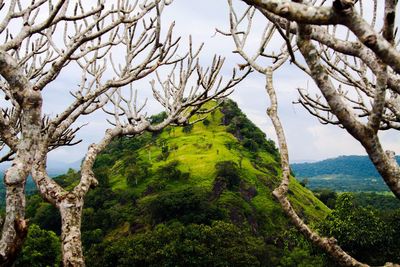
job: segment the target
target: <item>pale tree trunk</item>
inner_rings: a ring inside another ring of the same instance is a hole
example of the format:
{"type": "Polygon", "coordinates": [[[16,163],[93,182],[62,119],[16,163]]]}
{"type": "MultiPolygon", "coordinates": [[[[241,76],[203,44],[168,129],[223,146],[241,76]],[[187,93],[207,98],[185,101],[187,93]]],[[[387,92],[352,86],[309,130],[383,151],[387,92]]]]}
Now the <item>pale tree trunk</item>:
{"type": "Polygon", "coordinates": [[[278,104],[276,94],[273,85],[273,78],[272,69],[268,68],[266,72],[266,90],[269,96],[271,103],[271,105],[267,112],[273,124],[278,140],[280,150],[282,170],[282,175],[283,177],[280,186],[273,191],[273,195],[280,203],[284,211],[298,230],[316,245],[325,251],[341,265],[343,266],[362,267],[369,266],[358,261],[348,254],[339,246],[337,244],[335,238],[327,238],[319,236],[319,234],[311,229],[297,214],[286,195],[289,188],[290,177],[289,154],[284,130],[278,115],[278,104]]]}
{"type": "Polygon", "coordinates": [[[85,266],[82,248],[81,239],[81,219],[82,215],[83,199],[75,197],[71,194],[68,194],[67,198],[63,200],[59,206],[60,214],[61,212],[62,228],[61,238],[62,244],[63,262],[63,266],[67,267],[71,266],[85,266]]]}
{"type": "Polygon", "coordinates": [[[11,266],[15,260],[21,248],[23,242],[27,234],[28,227],[26,221],[24,220],[25,216],[25,187],[26,175],[19,175],[23,171],[17,165],[13,165],[6,173],[4,178],[6,185],[6,212],[0,244],[0,248],[1,266],[11,266]]]}
{"type": "Polygon", "coordinates": [[[14,59],[10,57],[7,53],[0,53],[0,73],[8,83],[16,103],[21,107],[19,125],[20,123],[20,136],[19,141],[15,133],[9,135],[9,125],[2,125],[2,129],[0,129],[0,135],[5,143],[17,153],[11,167],[7,171],[4,177],[4,181],[6,188],[6,217],[4,222],[0,244],[0,266],[11,266],[15,260],[21,248],[27,233],[27,224],[25,220],[25,188],[26,180],[30,172],[37,149],[38,139],[41,134],[41,113],[42,101],[41,92],[31,85],[14,59]]]}
{"type": "Polygon", "coordinates": [[[52,179],[47,175],[45,163],[46,162],[47,144],[43,143],[35,161],[35,163],[32,169],[32,176],[37,186],[39,192],[43,198],[59,210],[61,217],[61,245],[63,266],[85,266],[81,241],[81,229],[80,231],[83,205],[84,204],[83,197],[79,197],[76,193],[67,191],[60,186],[52,179]]]}

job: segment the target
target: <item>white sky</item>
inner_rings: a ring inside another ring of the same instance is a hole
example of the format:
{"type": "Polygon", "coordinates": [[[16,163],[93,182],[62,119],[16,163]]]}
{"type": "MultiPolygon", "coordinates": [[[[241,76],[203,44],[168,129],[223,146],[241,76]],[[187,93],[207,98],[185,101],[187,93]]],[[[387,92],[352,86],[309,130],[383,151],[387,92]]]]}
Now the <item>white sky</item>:
{"type": "MultiPolygon", "coordinates": [[[[291,162],[310,160],[319,160],[340,155],[359,154],[365,154],[363,148],[343,130],[333,126],[322,125],[301,107],[291,103],[297,99],[296,88],[300,87],[304,88],[314,83],[310,78],[293,66],[287,64],[275,73],[274,81],[278,94],[280,106],[279,112],[286,132],[290,153],[291,162]]],[[[185,41],[190,33],[195,43],[205,42],[205,48],[202,53],[205,62],[210,62],[213,53],[222,54],[227,58],[223,73],[229,75],[231,69],[239,63],[244,63],[238,56],[231,53],[233,49],[233,42],[230,38],[219,35],[214,36],[215,28],[228,29],[228,7],[226,1],[204,0],[200,1],[176,0],[171,6],[167,7],[163,16],[163,23],[176,21],[175,33],[182,36],[185,41]]],[[[264,78],[254,73],[239,85],[232,96],[249,118],[267,134],[268,138],[276,139],[271,123],[266,115],[266,111],[268,104],[267,98],[264,88],[264,78]]],[[[88,126],[84,127],[78,135],[84,142],[74,147],[61,148],[51,153],[50,158],[57,161],[66,162],[72,162],[82,159],[88,145],[99,140],[106,129],[109,125],[105,122],[104,115],[99,113],[80,119],[80,123],[90,122],[88,126]]],[[[62,106],[67,104],[67,100],[73,100],[67,91],[79,83],[79,73],[68,70],[46,90],[44,105],[45,112],[53,115],[62,110],[62,106]],[[62,102],[57,101],[62,98],[62,102]]],[[[400,149],[400,136],[395,133],[383,133],[382,138],[384,146],[399,153],[400,149]]],[[[156,107],[151,106],[150,110],[154,112],[158,111],[156,107]]],[[[137,85],[146,87],[145,82],[137,85]]]]}

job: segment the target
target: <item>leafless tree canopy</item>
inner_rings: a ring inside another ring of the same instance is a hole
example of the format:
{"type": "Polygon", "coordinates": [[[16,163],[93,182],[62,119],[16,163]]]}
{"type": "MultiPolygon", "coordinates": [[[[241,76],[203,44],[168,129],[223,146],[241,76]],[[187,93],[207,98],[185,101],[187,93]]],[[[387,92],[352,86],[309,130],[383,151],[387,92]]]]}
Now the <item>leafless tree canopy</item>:
{"type": "MultiPolygon", "coordinates": [[[[163,11],[173,1],[167,0],[121,0],[88,2],[77,0],[35,0],[31,1],[11,0],[0,0],[0,84],[2,100],[0,114],[0,162],[13,160],[5,175],[6,195],[6,215],[0,242],[0,265],[12,265],[27,233],[24,188],[28,174],[32,175],[42,197],[60,210],[62,221],[62,240],[63,262],[65,266],[84,266],[84,261],[80,239],[81,214],[85,195],[97,182],[91,169],[97,156],[116,136],[141,134],[145,131],[157,131],[171,124],[185,124],[207,101],[225,96],[248,74],[249,70],[238,76],[235,70],[227,81],[219,76],[224,59],[216,56],[209,67],[200,67],[199,60],[201,47],[195,48],[190,38],[189,44],[181,44],[181,38],[173,34],[174,25],[162,25],[161,20],[163,11]],[[80,183],[69,192],[50,179],[46,171],[46,158],[50,150],[79,143],[75,136],[80,127],[75,126],[77,119],[101,109],[111,116],[109,128],[100,142],[89,147],[82,165],[80,183]],[[43,95],[60,76],[71,69],[80,69],[81,75],[77,88],[65,88],[74,98],[61,113],[51,116],[43,114],[43,95]],[[153,74],[148,88],[167,113],[166,120],[153,126],[144,112],[146,100],[139,99],[134,83],[153,74]],[[182,46],[188,46],[182,54],[182,46]]],[[[282,184],[273,193],[296,226],[317,245],[325,249],[344,266],[364,266],[336,245],[335,240],[320,237],[308,227],[294,211],[286,196],[289,180],[289,159],[283,128],[277,113],[278,104],[273,83],[273,72],[287,62],[296,65],[314,80],[320,92],[316,97],[303,88],[299,89],[299,103],[323,123],[339,125],[360,142],[391,191],[400,199],[400,169],[394,158],[394,153],[383,150],[379,137],[379,131],[400,129],[400,56],[395,26],[396,0],[372,1],[335,0],[331,1],[241,0],[250,7],[240,14],[235,10],[233,0],[228,0],[230,11],[230,29],[219,33],[232,37],[238,54],[246,61],[238,67],[243,69],[248,67],[265,76],[265,87],[272,104],[268,111],[277,132],[282,157],[283,177],[282,184]],[[259,12],[265,18],[266,26],[259,39],[259,47],[249,52],[246,46],[255,24],[254,17],[259,12]],[[272,51],[268,48],[275,35],[283,42],[278,50],[272,51]]]]}
{"type": "Polygon", "coordinates": [[[400,54],[397,49],[398,45],[395,25],[396,1],[358,1],[346,0],[324,1],[308,1],[242,0],[250,6],[243,14],[236,13],[233,1],[229,0],[231,28],[229,32],[219,32],[233,37],[237,51],[247,64],[266,77],[266,88],[272,105],[268,111],[277,133],[282,157],[283,179],[282,184],[273,193],[298,229],[317,245],[329,252],[343,266],[366,266],[351,257],[339,247],[334,239],[321,238],[305,224],[294,211],[286,196],[289,180],[288,151],[282,126],[277,115],[277,101],[272,80],[273,72],[286,61],[296,65],[314,80],[320,92],[315,97],[302,87],[298,89],[300,96],[298,102],[322,123],[337,125],[345,129],[362,144],[376,168],[393,193],[400,199],[400,169],[394,158],[394,152],[383,150],[379,137],[379,131],[399,129],[399,72],[400,54]],[[253,27],[256,9],[262,14],[268,23],[260,39],[260,47],[249,52],[245,47],[253,27]],[[268,45],[275,34],[280,36],[284,45],[278,53],[270,54],[268,45]],[[271,63],[265,63],[265,58],[273,59],[271,63]]]}
{"type": "Polygon", "coordinates": [[[6,202],[6,216],[0,242],[0,265],[12,265],[27,233],[27,224],[25,220],[25,200],[24,189],[27,177],[31,173],[42,197],[60,210],[62,222],[62,238],[63,264],[67,266],[84,266],[80,236],[81,214],[85,196],[89,189],[98,183],[91,169],[97,155],[117,136],[129,135],[134,136],[147,131],[158,131],[171,124],[186,124],[205,102],[227,96],[234,86],[248,74],[249,70],[238,76],[235,70],[229,79],[224,80],[219,75],[225,59],[216,56],[209,67],[200,67],[199,60],[202,46],[195,48],[190,38],[189,44],[181,44],[181,38],[173,34],[174,24],[168,26],[160,24],[162,12],[172,1],[168,0],[140,1],[125,0],[86,2],[78,0],[62,0],[56,1],[40,0],[28,1],[0,1],[2,16],[0,26],[0,57],[1,93],[4,98],[0,115],[0,149],[5,151],[0,162],[12,160],[12,165],[7,171],[4,179],[7,189],[6,202]],[[73,127],[78,118],[92,113],[100,109],[111,115],[110,126],[99,143],[90,146],[82,164],[80,183],[68,192],[48,176],[46,169],[46,160],[48,152],[61,146],[68,146],[76,144],[75,134],[81,127],[73,127]],[[42,110],[43,94],[46,90],[52,90],[50,84],[70,69],[80,69],[81,75],[77,88],[66,88],[75,99],[60,113],[52,116],[44,115],[42,110]],[[145,78],[152,73],[156,79],[148,84],[147,89],[152,90],[155,99],[163,106],[167,116],[160,124],[152,125],[143,110],[147,101],[138,99],[138,94],[134,87],[135,81],[145,78]],[[189,47],[183,50],[180,46],[189,47]]]}

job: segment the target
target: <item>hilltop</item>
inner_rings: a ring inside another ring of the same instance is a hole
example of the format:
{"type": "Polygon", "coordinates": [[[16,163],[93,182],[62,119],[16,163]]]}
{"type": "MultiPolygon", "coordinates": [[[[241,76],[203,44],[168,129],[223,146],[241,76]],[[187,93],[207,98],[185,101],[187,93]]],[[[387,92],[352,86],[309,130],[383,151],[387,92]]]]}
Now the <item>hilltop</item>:
{"type": "MultiPolygon", "coordinates": [[[[91,191],[86,199],[82,227],[82,236],[88,266],[297,266],[302,263],[308,266],[322,266],[323,258],[292,226],[279,205],[272,197],[271,192],[279,183],[281,172],[278,152],[273,142],[246,117],[233,101],[227,100],[200,123],[179,127],[169,127],[161,132],[121,138],[113,142],[97,159],[94,171],[100,183],[99,187],[91,191]]],[[[308,190],[292,178],[289,194],[291,201],[301,216],[309,223],[318,223],[328,214],[329,209],[308,190]]],[[[57,220],[48,203],[42,203],[36,195],[30,199],[28,217],[43,228],[57,231],[57,220]]],[[[71,170],[66,174],[54,179],[70,188],[76,183],[77,173],[71,170]]],[[[159,121],[166,115],[162,113],[152,118],[153,122],[159,121]]]]}

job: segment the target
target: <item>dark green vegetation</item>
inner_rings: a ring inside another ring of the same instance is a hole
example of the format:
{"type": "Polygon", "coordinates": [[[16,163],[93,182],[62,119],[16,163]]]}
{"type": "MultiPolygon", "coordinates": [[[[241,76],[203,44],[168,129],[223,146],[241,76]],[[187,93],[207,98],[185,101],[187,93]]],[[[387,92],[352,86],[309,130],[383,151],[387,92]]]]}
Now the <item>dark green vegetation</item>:
{"type": "Polygon", "coordinates": [[[38,225],[31,224],[29,228],[28,236],[25,243],[20,256],[16,261],[15,266],[26,267],[54,266],[60,266],[61,256],[60,248],[61,244],[58,236],[52,231],[45,230],[41,229],[38,225]]]}
{"type": "MultiPolygon", "coordinates": [[[[94,171],[101,184],[86,197],[82,227],[82,237],[87,266],[323,266],[326,259],[317,251],[293,228],[277,202],[273,199],[271,192],[280,182],[279,176],[281,172],[278,161],[278,153],[272,141],[266,141],[264,133],[257,128],[244,116],[233,102],[227,101],[221,108],[210,114],[206,121],[192,127],[178,128],[170,127],[159,133],[115,140],[97,159],[94,171]]],[[[290,197],[297,210],[308,222],[317,223],[328,214],[329,209],[293,178],[290,188],[290,197]]],[[[29,198],[28,216],[43,229],[59,232],[59,216],[50,205],[42,202],[37,195],[29,198]]],[[[78,174],[72,170],[56,179],[68,188],[76,183],[78,174]]],[[[30,258],[29,251],[25,250],[21,257],[30,258]]],[[[161,114],[152,118],[155,122],[163,118],[161,114]]]]}
{"type": "Polygon", "coordinates": [[[342,156],[337,158],[314,163],[292,164],[292,169],[302,185],[313,189],[316,196],[330,208],[334,210],[318,227],[322,234],[335,237],[340,245],[353,256],[359,260],[374,266],[383,265],[387,262],[400,262],[400,224],[398,220],[400,213],[400,202],[388,189],[367,156],[342,156]],[[354,193],[339,193],[347,191],[354,193]]]}
{"type": "MultiPolygon", "coordinates": [[[[389,211],[393,210],[400,209],[400,202],[392,193],[386,192],[382,193],[368,192],[355,192],[357,193],[352,192],[352,201],[355,205],[363,207],[369,207],[383,211],[389,211]]],[[[335,208],[336,203],[337,199],[341,193],[338,193],[330,189],[320,189],[313,191],[316,197],[318,197],[324,204],[333,209],[335,208]]],[[[348,191],[346,194],[350,194],[348,191]]]]}
{"type": "MultiPolygon", "coordinates": [[[[307,187],[314,189],[328,188],[336,191],[349,192],[367,191],[371,192],[388,191],[387,187],[371,162],[367,156],[340,156],[340,157],[312,163],[291,164],[291,167],[297,178],[300,182],[307,178],[307,187]]],[[[400,162],[400,158],[396,157],[397,161],[400,162]]]]}
{"type": "Polygon", "coordinates": [[[355,194],[351,193],[343,193],[335,200],[335,209],[320,226],[321,232],[326,235],[335,237],[343,248],[356,258],[371,265],[383,265],[387,262],[400,262],[400,224],[398,219],[400,215],[399,201],[392,196],[387,196],[375,194],[371,194],[359,193],[355,194]]]}

